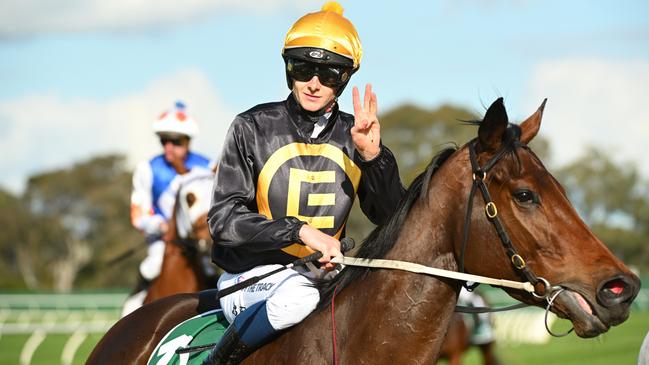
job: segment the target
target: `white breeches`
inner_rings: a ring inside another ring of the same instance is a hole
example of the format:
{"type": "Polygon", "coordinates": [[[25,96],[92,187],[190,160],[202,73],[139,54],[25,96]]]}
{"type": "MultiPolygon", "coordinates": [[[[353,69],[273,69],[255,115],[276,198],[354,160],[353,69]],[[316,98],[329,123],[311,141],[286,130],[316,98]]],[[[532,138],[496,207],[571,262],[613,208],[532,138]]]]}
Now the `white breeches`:
{"type": "MultiPolygon", "coordinates": [[[[488,306],[484,299],[479,295],[475,293],[466,290],[462,287],[458,300],[458,304],[461,305],[475,307],[486,307],[488,306]]],[[[490,313],[479,313],[478,316],[482,321],[489,322],[490,320],[490,313]]]]}
{"type": "MultiPolygon", "coordinates": [[[[312,286],[312,282],[297,271],[292,269],[287,269],[268,277],[254,284],[220,299],[223,312],[227,320],[231,323],[240,312],[250,306],[265,299],[270,324],[276,330],[281,330],[292,326],[300,322],[315,309],[320,299],[318,290],[312,286]]],[[[262,275],[283,266],[281,265],[262,265],[254,268],[246,272],[238,274],[223,273],[220,277],[217,286],[219,290],[229,287],[252,277],[262,275]]]]}
{"type": "Polygon", "coordinates": [[[147,255],[144,259],[140,264],[139,269],[141,274],[146,280],[151,281],[157,277],[160,273],[164,256],[165,248],[164,242],[160,240],[149,244],[147,251],[147,255]]]}
{"type": "MultiPolygon", "coordinates": [[[[473,324],[473,321],[469,321],[470,331],[470,343],[477,345],[486,344],[495,341],[495,332],[491,325],[491,313],[479,313],[472,316],[477,316],[478,322],[473,324]]],[[[458,300],[458,304],[461,305],[475,307],[486,307],[488,306],[484,299],[479,295],[473,292],[469,292],[462,288],[458,300]]],[[[471,317],[466,315],[465,315],[465,319],[471,317]]]]}
{"type": "Polygon", "coordinates": [[[143,302],[146,297],[147,292],[143,290],[127,298],[124,303],[122,309],[121,317],[120,318],[124,317],[137,309],[143,305],[143,302]]]}

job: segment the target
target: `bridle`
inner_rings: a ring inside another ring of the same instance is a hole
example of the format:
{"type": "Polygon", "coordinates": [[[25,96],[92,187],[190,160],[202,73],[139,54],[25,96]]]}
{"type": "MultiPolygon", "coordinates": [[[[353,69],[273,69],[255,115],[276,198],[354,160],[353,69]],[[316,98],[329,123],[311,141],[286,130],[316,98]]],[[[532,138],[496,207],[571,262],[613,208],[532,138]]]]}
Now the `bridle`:
{"type": "MultiPolygon", "coordinates": [[[[546,299],[554,292],[560,289],[560,287],[553,287],[545,278],[537,276],[527,265],[525,261],[515,248],[500,219],[499,219],[497,207],[491,197],[485,181],[487,174],[502,158],[508,152],[518,147],[526,148],[528,147],[515,136],[510,144],[506,143],[483,166],[479,166],[476,151],[477,140],[473,140],[468,143],[469,157],[472,169],[472,175],[473,183],[469,195],[467,205],[467,210],[464,223],[463,236],[459,261],[459,271],[464,273],[464,258],[467,247],[474,198],[476,190],[479,189],[485,202],[485,213],[489,220],[493,225],[508,256],[514,268],[528,281],[536,288],[531,294],[535,297],[541,299],[546,299]]],[[[467,290],[471,290],[476,286],[464,284],[467,290]]]]}
{"type": "MultiPolygon", "coordinates": [[[[463,230],[463,237],[459,261],[459,271],[453,271],[435,268],[405,261],[381,259],[372,259],[353,257],[336,257],[331,260],[332,263],[373,268],[381,268],[394,269],[435,276],[439,276],[465,282],[481,283],[523,290],[531,294],[536,298],[547,300],[555,292],[564,288],[557,286],[553,286],[544,278],[538,276],[526,265],[525,261],[515,248],[498,216],[496,204],[492,200],[484,180],[491,169],[501,158],[513,148],[520,147],[527,148],[525,144],[521,143],[516,135],[510,146],[507,142],[483,167],[478,165],[475,149],[478,140],[473,140],[468,143],[469,154],[472,167],[473,184],[468,197],[467,208],[463,230]],[[470,226],[475,191],[479,188],[486,203],[485,210],[487,216],[494,226],[503,245],[515,269],[529,281],[521,282],[492,278],[470,274],[464,272],[464,261],[470,226]]],[[[470,292],[476,285],[466,287],[470,292]]]]}
{"type": "MultiPolygon", "coordinates": [[[[485,214],[493,225],[514,268],[534,286],[534,291],[530,294],[539,299],[545,299],[547,303],[544,321],[547,332],[554,337],[562,337],[567,335],[575,329],[573,328],[564,333],[560,334],[552,332],[548,324],[548,314],[554,301],[565,288],[558,285],[552,286],[547,279],[536,275],[516,249],[499,218],[496,205],[492,200],[485,182],[487,174],[502,158],[505,154],[519,147],[528,148],[526,144],[519,140],[519,132],[512,129],[511,136],[512,140],[510,144],[505,143],[503,147],[482,166],[478,164],[476,149],[477,140],[472,140],[468,145],[472,174],[473,183],[469,195],[463,231],[463,237],[459,261],[459,271],[464,273],[464,258],[466,250],[472,210],[475,191],[479,188],[485,203],[485,214]]],[[[520,304],[508,307],[496,309],[488,308],[471,308],[461,307],[462,311],[476,313],[498,311],[519,308],[520,304]]],[[[471,292],[479,283],[471,285],[464,282],[464,287],[471,292]]]]}
{"type": "Polygon", "coordinates": [[[208,253],[210,248],[210,244],[207,239],[202,238],[198,238],[192,235],[186,238],[178,238],[171,240],[171,242],[181,247],[184,254],[189,255],[190,252],[194,252],[202,255],[208,253]]]}
{"type": "MultiPolygon", "coordinates": [[[[463,282],[463,286],[471,291],[480,283],[522,290],[529,293],[535,298],[544,300],[548,303],[546,309],[546,327],[551,335],[558,337],[568,334],[558,335],[550,331],[547,324],[547,316],[554,301],[562,291],[567,290],[559,285],[551,285],[548,280],[535,274],[515,248],[498,216],[496,204],[492,200],[485,182],[487,174],[506,154],[519,147],[529,148],[519,140],[519,131],[509,128],[509,143],[506,143],[482,167],[478,163],[476,151],[477,140],[473,140],[468,143],[469,157],[471,163],[473,183],[468,197],[467,208],[463,230],[463,237],[459,261],[459,271],[452,271],[430,267],[415,263],[396,260],[359,258],[355,257],[336,257],[330,262],[353,266],[376,268],[393,269],[434,276],[444,277],[463,282]],[[479,189],[485,202],[485,212],[488,218],[495,228],[502,244],[514,268],[528,281],[520,282],[474,275],[464,272],[464,258],[468,240],[475,191],[479,189]],[[473,285],[466,284],[473,281],[473,285]]],[[[477,313],[494,312],[515,309],[527,306],[524,302],[515,305],[499,308],[473,307],[456,306],[456,312],[477,313]]]]}

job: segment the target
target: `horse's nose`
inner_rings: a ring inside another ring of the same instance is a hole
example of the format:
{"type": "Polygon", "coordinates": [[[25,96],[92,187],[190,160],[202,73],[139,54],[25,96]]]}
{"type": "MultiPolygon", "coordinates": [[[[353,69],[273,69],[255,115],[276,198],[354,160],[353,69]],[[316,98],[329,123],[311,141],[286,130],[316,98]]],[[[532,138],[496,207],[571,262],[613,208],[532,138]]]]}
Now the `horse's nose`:
{"type": "Polygon", "coordinates": [[[638,293],[640,288],[640,281],[638,277],[632,274],[620,274],[601,283],[597,292],[597,299],[600,304],[605,307],[611,307],[623,303],[631,303],[638,293]]]}

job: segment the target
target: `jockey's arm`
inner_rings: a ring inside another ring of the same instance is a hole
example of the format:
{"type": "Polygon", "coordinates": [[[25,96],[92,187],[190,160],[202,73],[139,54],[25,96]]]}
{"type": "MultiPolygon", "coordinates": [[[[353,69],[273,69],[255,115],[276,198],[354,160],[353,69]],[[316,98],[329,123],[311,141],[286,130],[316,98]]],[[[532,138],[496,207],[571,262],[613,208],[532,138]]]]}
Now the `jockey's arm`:
{"type": "Polygon", "coordinates": [[[154,235],[164,233],[166,226],[166,221],[163,216],[154,213],[152,198],[152,181],[153,177],[151,169],[146,161],[138,165],[133,175],[133,185],[131,195],[131,221],[133,226],[147,235],[154,235]]]}

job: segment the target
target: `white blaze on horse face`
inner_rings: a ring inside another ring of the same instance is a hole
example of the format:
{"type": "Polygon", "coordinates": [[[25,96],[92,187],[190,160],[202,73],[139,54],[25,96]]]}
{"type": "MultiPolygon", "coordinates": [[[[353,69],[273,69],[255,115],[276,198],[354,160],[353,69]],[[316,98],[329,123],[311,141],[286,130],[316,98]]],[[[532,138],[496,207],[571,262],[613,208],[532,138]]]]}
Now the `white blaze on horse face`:
{"type": "Polygon", "coordinates": [[[214,177],[212,170],[194,168],[188,174],[182,175],[179,186],[178,198],[176,216],[176,222],[178,233],[181,238],[187,238],[192,232],[194,223],[208,212],[211,199],[211,195],[214,177]],[[188,199],[191,195],[192,199],[188,199]]]}
{"type": "Polygon", "coordinates": [[[212,180],[207,181],[203,180],[194,185],[192,191],[188,192],[183,200],[183,205],[187,203],[187,197],[191,194],[193,194],[195,200],[191,206],[188,204],[184,207],[188,213],[190,219],[193,223],[202,215],[208,212],[210,203],[210,195],[212,188],[212,180]]]}

